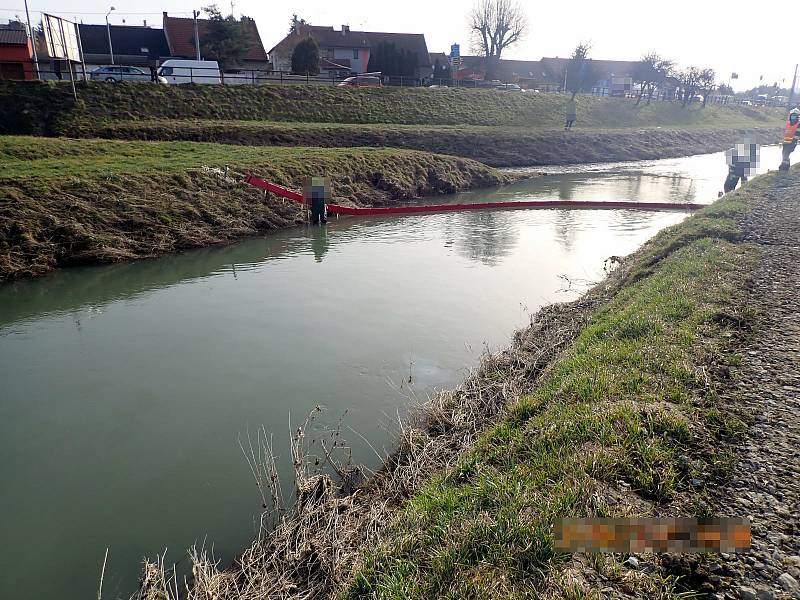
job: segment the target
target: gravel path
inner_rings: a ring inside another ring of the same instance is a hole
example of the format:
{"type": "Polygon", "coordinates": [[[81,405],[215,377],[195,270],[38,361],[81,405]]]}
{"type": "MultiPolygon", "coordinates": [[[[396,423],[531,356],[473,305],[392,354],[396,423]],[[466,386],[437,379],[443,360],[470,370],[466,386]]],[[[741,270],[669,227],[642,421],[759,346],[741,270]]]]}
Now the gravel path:
{"type": "Polygon", "coordinates": [[[757,313],[754,329],[740,349],[742,362],[722,391],[722,399],[750,414],[750,426],[736,445],[739,461],[731,481],[716,492],[716,514],[748,517],[752,524],[752,547],[750,552],[723,556],[724,561],[714,569],[721,583],[715,598],[734,599],[800,598],[800,323],[798,316],[800,305],[800,173],[777,178],[743,225],[747,241],[759,245],[760,258],[753,274],[747,302],[757,313]]]}

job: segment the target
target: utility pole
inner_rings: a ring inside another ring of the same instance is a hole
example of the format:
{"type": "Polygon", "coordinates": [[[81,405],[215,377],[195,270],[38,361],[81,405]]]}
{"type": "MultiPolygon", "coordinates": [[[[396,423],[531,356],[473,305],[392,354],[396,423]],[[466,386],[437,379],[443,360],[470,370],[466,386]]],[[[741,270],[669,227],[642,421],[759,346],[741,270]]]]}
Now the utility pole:
{"type": "Polygon", "coordinates": [[[199,11],[193,9],[194,29],[194,36],[196,55],[196,60],[199,61],[201,60],[198,27],[198,23],[197,18],[199,14],[199,11]]]}
{"type": "Polygon", "coordinates": [[[115,65],[114,58],[113,49],[111,36],[110,25],[108,19],[109,14],[116,9],[114,6],[111,6],[110,9],[106,15],[107,34],[109,47],[111,65],[115,65]]]}
{"type": "Polygon", "coordinates": [[[798,65],[796,64],[792,81],[792,85],[790,91],[788,102],[787,110],[791,112],[794,95],[797,77],[798,65]]]}
{"type": "Polygon", "coordinates": [[[27,0],[25,0],[25,9],[29,36],[31,40],[35,71],[37,80],[41,79],[40,78],[39,63],[38,64],[37,42],[36,35],[31,25],[30,17],[27,0]]]}

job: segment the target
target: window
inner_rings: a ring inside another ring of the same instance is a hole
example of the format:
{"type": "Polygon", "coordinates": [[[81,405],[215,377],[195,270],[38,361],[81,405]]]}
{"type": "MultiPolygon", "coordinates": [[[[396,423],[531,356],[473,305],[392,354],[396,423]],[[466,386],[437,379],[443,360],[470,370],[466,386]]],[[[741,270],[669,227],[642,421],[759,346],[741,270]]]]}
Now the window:
{"type": "Polygon", "coordinates": [[[173,68],[171,67],[162,67],[160,70],[159,74],[162,76],[171,76],[173,73],[173,68]]]}
{"type": "Polygon", "coordinates": [[[353,51],[353,59],[358,59],[359,57],[359,50],[358,48],[354,48],[353,51]]]}

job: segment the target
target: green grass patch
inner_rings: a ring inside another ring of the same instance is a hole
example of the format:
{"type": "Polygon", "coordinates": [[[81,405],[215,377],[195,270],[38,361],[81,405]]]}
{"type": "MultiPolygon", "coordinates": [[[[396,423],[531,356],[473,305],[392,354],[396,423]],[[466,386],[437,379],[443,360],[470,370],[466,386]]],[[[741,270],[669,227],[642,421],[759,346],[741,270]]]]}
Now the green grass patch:
{"type": "MultiPolygon", "coordinates": [[[[423,125],[459,125],[529,127],[560,127],[563,120],[565,96],[560,94],[515,94],[482,89],[372,88],[353,89],[323,86],[210,86],[206,85],[158,86],[125,83],[113,85],[94,83],[79,86],[77,103],[72,98],[70,85],[50,83],[1,82],[0,91],[0,133],[54,133],[72,121],[84,119],[208,119],[337,123],[381,123],[423,125]]],[[[696,104],[686,108],[677,103],[656,102],[637,106],[630,100],[582,95],[578,97],[578,122],[583,127],[638,127],[671,126],[678,127],[715,126],[721,123],[727,128],[780,124],[783,115],[779,109],[711,105],[703,108],[696,104]]]]}
{"type": "MultiPolygon", "coordinates": [[[[747,198],[735,195],[651,240],[640,254],[649,269],[627,283],[606,306],[597,312],[572,345],[545,374],[534,392],[510,407],[504,421],[485,433],[471,451],[462,456],[455,467],[432,480],[410,502],[394,522],[386,545],[369,553],[343,598],[380,597],[428,598],[433,596],[491,598],[537,595],[547,580],[552,584],[558,566],[567,558],[554,551],[550,526],[564,516],[607,516],[618,510],[594,503],[591,497],[599,485],[620,486],[655,504],[670,502],[678,493],[693,494],[686,480],[698,475],[722,479],[730,473],[736,457],[725,449],[707,452],[709,435],[735,435],[740,422],[722,416],[722,407],[707,408],[691,400],[700,394],[695,372],[728,324],[716,322],[712,315],[732,310],[754,249],[738,243],[736,219],[746,207],[747,198]]],[[[587,597],[584,589],[568,587],[561,590],[566,597],[587,597]]],[[[675,581],[661,582],[668,595],[675,594],[675,581]]]]}

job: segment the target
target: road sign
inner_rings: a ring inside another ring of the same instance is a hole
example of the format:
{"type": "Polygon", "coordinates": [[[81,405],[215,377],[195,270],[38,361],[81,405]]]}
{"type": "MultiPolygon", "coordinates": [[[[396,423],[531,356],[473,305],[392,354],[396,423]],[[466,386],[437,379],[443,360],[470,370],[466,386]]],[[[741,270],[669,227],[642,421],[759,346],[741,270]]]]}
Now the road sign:
{"type": "Polygon", "coordinates": [[[82,62],[78,36],[78,32],[76,23],[51,15],[43,13],[43,29],[48,53],[51,58],[78,62],[82,62]]]}
{"type": "Polygon", "coordinates": [[[454,59],[456,59],[460,57],[460,45],[458,44],[452,44],[451,47],[450,57],[454,59]]]}

